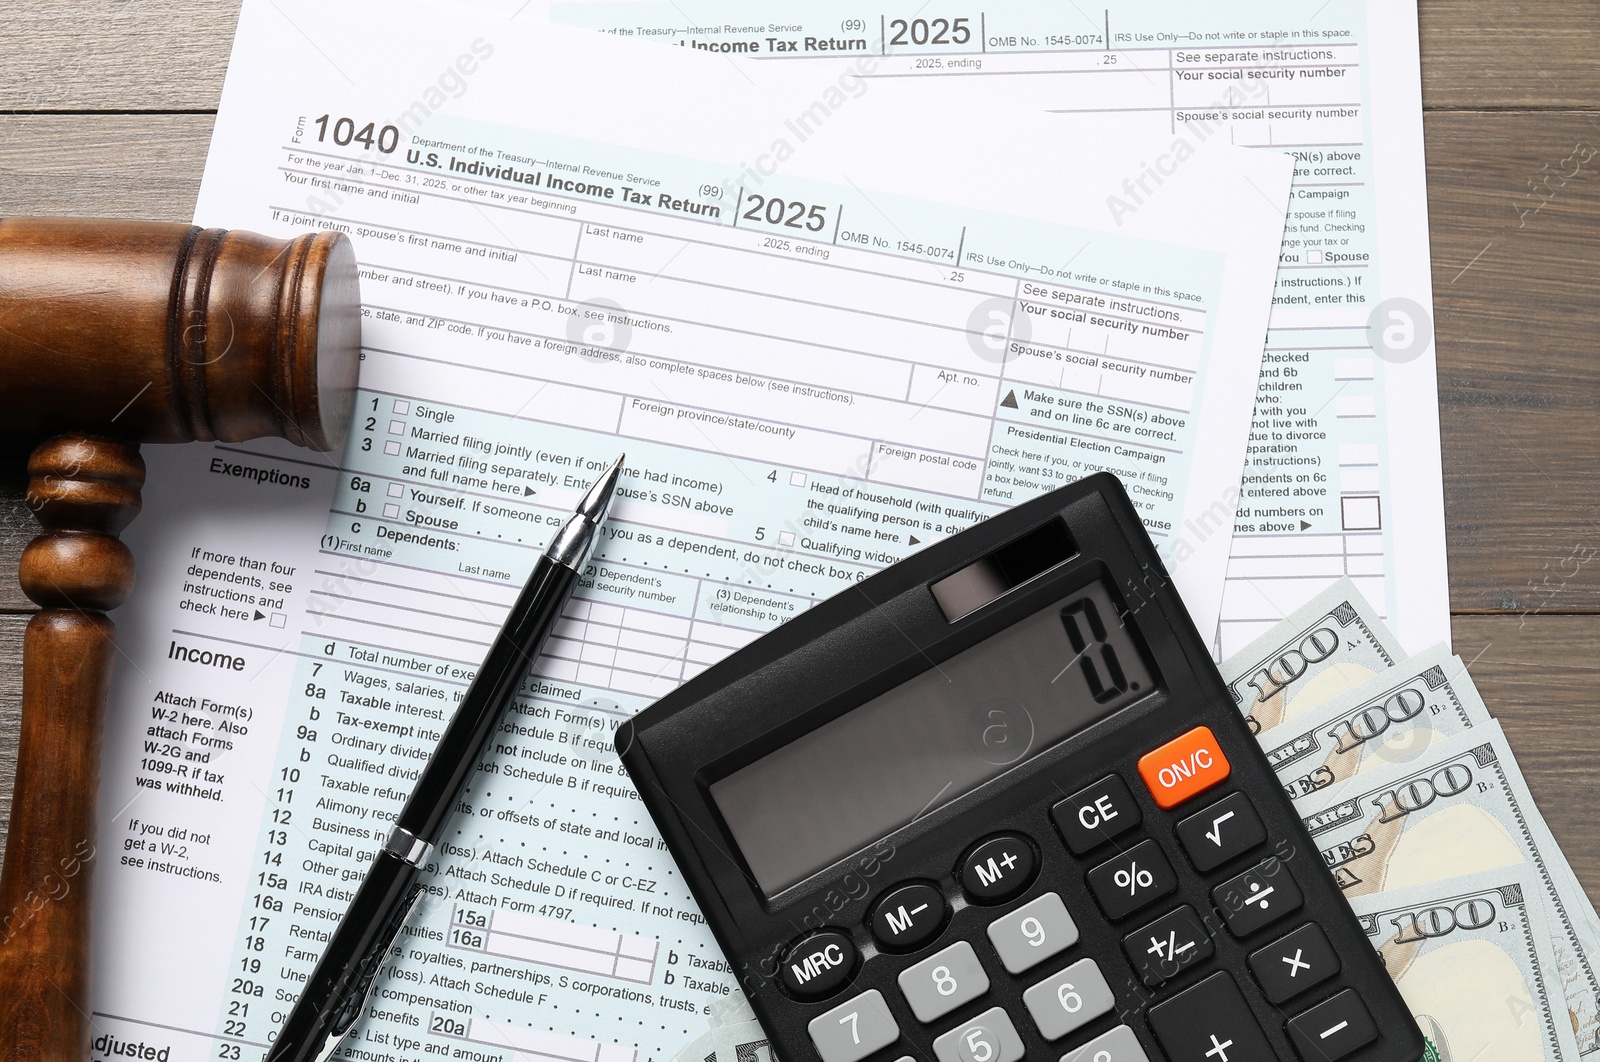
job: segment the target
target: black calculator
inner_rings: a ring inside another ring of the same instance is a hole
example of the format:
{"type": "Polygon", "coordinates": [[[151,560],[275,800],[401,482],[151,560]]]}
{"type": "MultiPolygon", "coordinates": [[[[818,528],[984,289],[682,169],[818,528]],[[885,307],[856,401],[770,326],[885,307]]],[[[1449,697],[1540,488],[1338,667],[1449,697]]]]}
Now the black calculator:
{"type": "Polygon", "coordinates": [[[936,544],[821,603],[698,676],[618,728],[617,749],[758,1015],[784,1062],[1288,1062],[1417,1062],[1426,1042],[1243,721],[1119,480],[1101,473],[1049,493],[936,544]]]}

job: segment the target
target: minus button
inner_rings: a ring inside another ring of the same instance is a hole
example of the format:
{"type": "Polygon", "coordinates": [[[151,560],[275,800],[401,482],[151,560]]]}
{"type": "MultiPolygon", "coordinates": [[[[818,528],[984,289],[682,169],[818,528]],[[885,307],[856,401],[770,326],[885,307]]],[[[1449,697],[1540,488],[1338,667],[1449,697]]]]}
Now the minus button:
{"type": "Polygon", "coordinates": [[[1346,989],[1289,1021],[1288,1028],[1291,1039],[1302,1057],[1323,1062],[1338,1062],[1378,1039],[1378,1029],[1365,1005],[1353,990],[1346,989]]]}

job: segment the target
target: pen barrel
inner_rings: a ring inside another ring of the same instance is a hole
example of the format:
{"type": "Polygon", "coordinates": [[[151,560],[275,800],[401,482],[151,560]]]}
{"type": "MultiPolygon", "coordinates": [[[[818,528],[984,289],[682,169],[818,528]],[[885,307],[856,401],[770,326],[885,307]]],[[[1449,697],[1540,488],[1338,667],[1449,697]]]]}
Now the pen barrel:
{"type": "Polygon", "coordinates": [[[416,879],[421,869],[387,851],[379,852],[268,1054],[267,1062],[311,1062],[322,1059],[330,1042],[340,1039],[362,1014],[371,983],[387,958],[394,940],[422,889],[416,879]]]}
{"type": "Polygon", "coordinates": [[[395,823],[418,838],[432,842],[441,823],[449,816],[466,782],[475,771],[500,718],[542,650],[578,578],[577,572],[542,555],[448,724],[445,732],[395,823]]]}

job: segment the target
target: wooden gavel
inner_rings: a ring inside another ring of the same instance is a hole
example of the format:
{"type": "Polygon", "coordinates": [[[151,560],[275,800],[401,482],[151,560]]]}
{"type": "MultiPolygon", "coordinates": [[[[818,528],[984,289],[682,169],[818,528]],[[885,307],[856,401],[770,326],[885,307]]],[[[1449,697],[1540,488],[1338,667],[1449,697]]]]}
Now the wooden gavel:
{"type": "Polygon", "coordinates": [[[278,437],[324,452],[341,446],[350,420],[360,355],[359,279],[351,243],[336,231],[279,240],[243,232],[171,224],[11,217],[0,223],[0,434],[38,444],[28,461],[27,501],[43,528],[22,553],[18,580],[41,610],[26,627],[21,735],[0,897],[0,1055],[7,1062],[56,1062],[87,1057],[89,1037],[89,915],[102,725],[113,658],[115,627],[104,613],[126,601],[134,585],[134,557],[117,536],[139,512],[145,471],[138,444],[278,437]]]}

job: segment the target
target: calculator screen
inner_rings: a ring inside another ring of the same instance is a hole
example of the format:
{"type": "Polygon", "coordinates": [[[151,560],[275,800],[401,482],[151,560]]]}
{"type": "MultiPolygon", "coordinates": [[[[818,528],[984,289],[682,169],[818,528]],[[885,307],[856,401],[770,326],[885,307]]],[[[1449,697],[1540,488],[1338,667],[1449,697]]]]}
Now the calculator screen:
{"type": "Polygon", "coordinates": [[[1146,695],[1153,687],[1150,669],[1131,632],[1132,618],[1122,614],[1098,581],[949,658],[711,785],[710,792],[762,891],[769,897],[957,798],[1097,720],[1146,695]]]}

